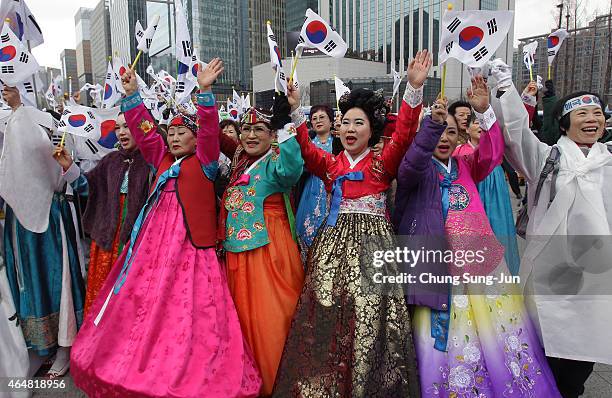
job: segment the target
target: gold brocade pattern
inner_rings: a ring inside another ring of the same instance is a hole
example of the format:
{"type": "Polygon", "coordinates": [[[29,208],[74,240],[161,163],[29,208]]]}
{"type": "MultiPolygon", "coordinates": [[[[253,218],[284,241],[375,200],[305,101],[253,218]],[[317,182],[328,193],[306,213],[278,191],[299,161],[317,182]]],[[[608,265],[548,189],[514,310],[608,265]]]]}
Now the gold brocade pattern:
{"type": "Polygon", "coordinates": [[[364,294],[360,256],[364,236],[377,236],[386,241],[392,239],[392,226],[384,217],[351,213],[339,215],[336,227],[323,226],[312,245],[308,258],[306,279],[285,347],[275,386],[274,397],[311,397],[315,398],[340,397],[388,398],[393,397],[420,397],[419,386],[409,312],[401,288],[385,294],[364,294]]]}
{"type": "Polygon", "coordinates": [[[25,341],[39,350],[50,349],[57,345],[59,321],[59,312],[55,312],[43,317],[38,318],[32,317],[28,317],[20,320],[25,341]]]}

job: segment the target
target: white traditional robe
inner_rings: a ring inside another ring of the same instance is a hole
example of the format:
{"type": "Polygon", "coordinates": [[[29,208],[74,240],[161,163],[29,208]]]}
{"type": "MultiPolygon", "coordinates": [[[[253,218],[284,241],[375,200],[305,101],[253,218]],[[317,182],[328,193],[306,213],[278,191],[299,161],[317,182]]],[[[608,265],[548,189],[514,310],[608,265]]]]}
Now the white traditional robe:
{"type": "Polygon", "coordinates": [[[595,143],[586,157],[581,149],[565,135],[557,143],[561,153],[554,200],[548,208],[552,175],[544,182],[537,206],[534,205],[536,187],[542,170],[551,150],[550,146],[539,141],[529,128],[529,117],[516,90],[513,86],[499,98],[493,100],[494,108],[503,121],[507,157],[512,166],[525,177],[529,185],[528,196],[529,221],[527,229],[527,245],[521,262],[521,277],[525,287],[525,300],[533,320],[538,327],[547,356],[577,360],[612,364],[612,157],[605,144],[595,143]]]}

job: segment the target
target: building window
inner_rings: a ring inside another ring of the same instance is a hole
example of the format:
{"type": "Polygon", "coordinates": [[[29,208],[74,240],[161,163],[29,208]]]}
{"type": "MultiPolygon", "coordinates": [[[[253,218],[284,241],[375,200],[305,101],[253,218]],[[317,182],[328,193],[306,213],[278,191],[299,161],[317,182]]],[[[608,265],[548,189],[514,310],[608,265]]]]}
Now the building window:
{"type": "Polygon", "coordinates": [[[498,10],[498,0],[480,0],[480,7],[478,7],[482,10],[498,10]]]}

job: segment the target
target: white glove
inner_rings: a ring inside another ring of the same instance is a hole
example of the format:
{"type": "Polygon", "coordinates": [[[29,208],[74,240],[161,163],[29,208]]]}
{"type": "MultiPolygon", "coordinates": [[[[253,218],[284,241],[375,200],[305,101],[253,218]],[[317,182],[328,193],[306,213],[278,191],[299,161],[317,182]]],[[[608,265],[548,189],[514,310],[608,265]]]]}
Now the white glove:
{"type": "Polygon", "coordinates": [[[487,66],[489,67],[491,75],[495,81],[495,89],[506,89],[513,85],[512,78],[512,72],[510,67],[498,58],[491,61],[487,62],[487,66]]]}

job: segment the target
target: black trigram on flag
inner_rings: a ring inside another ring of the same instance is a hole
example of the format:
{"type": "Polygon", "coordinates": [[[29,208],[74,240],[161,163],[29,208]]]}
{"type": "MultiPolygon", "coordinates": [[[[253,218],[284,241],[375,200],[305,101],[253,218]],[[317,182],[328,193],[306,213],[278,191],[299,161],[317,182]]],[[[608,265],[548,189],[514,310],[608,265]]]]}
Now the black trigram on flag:
{"type": "Polygon", "coordinates": [[[94,116],[93,112],[89,111],[87,111],[87,113],[90,118],[90,119],[95,120],[95,114],[94,116]]]}
{"type": "Polygon", "coordinates": [[[549,50],[547,54],[549,56],[554,56],[556,54],[555,50],[549,50]]]}
{"type": "Polygon", "coordinates": [[[10,74],[14,73],[14,67],[12,66],[2,66],[0,69],[0,73],[6,74],[10,74]]]}
{"type": "Polygon", "coordinates": [[[108,72],[107,71],[106,80],[110,80],[111,78],[111,74],[112,73],[108,72]]]}
{"type": "Polygon", "coordinates": [[[183,93],[185,90],[185,83],[183,82],[177,82],[176,85],[176,92],[179,93],[183,93]]]}
{"type": "Polygon", "coordinates": [[[448,25],[447,29],[452,33],[460,26],[461,22],[457,17],[448,25]]]}
{"type": "Polygon", "coordinates": [[[146,47],[149,49],[151,47],[152,39],[146,39],[146,47]]]}
{"type": "Polygon", "coordinates": [[[99,151],[95,144],[93,143],[88,139],[86,140],[86,144],[89,149],[92,153],[93,154],[97,154],[95,153],[99,152],[99,151]]]}
{"type": "Polygon", "coordinates": [[[181,44],[182,44],[183,54],[184,57],[190,57],[192,56],[192,52],[191,43],[188,41],[182,41],[181,44]]]}
{"type": "Polygon", "coordinates": [[[286,80],[286,77],[283,71],[280,71],[279,74],[279,80],[283,81],[286,80]]]}
{"type": "Polygon", "coordinates": [[[65,121],[63,120],[62,119],[58,125],[58,127],[65,127],[66,125],[65,121]]]}
{"type": "Polygon", "coordinates": [[[1,42],[4,43],[8,42],[10,41],[10,37],[9,34],[5,34],[1,36],[0,35],[1,42]]]}
{"type": "Polygon", "coordinates": [[[446,53],[449,54],[453,47],[454,43],[454,41],[452,41],[446,45],[445,48],[446,53]]]}
{"type": "Polygon", "coordinates": [[[488,55],[488,51],[484,45],[483,47],[482,47],[474,53],[474,57],[476,61],[480,61],[481,59],[487,55],[488,55]]]}
{"type": "Polygon", "coordinates": [[[92,124],[88,124],[84,129],[87,133],[89,133],[94,130],[94,128],[92,124]]]}
{"type": "Polygon", "coordinates": [[[273,40],[271,41],[276,42],[276,38],[275,35],[272,34],[268,36],[270,40],[273,40]]]}
{"type": "Polygon", "coordinates": [[[330,40],[326,46],[324,48],[327,52],[331,52],[332,51],[337,47],[336,43],[331,40],[330,40]]]}
{"type": "Polygon", "coordinates": [[[144,36],[144,32],[143,31],[139,31],[135,34],[140,38],[142,38],[144,36]]]}
{"type": "Polygon", "coordinates": [[[25,82],[24,84],[24,88],[27,93],[34,93],[34,91],[33,86],[31,82],[25,82]]]}
{"type": "Polygon", "coordinates": [[[489,35],[491,35],[497,32],[498,28],[497,27],[496,19],[494,18],[487,22],[488,31],[489,35]]]}
{"type": "Polygon", "coordinates": [[[19,61],[23,63],[27,63],[29,59],[28,53],[22,52],[20,56],[19,61]]]}
{"type": "Polygon", "coordinates": [[[298,41],[298,45],[299,43],[303,43],[305,42],[304,38],[300,35],[298,41]]]}

